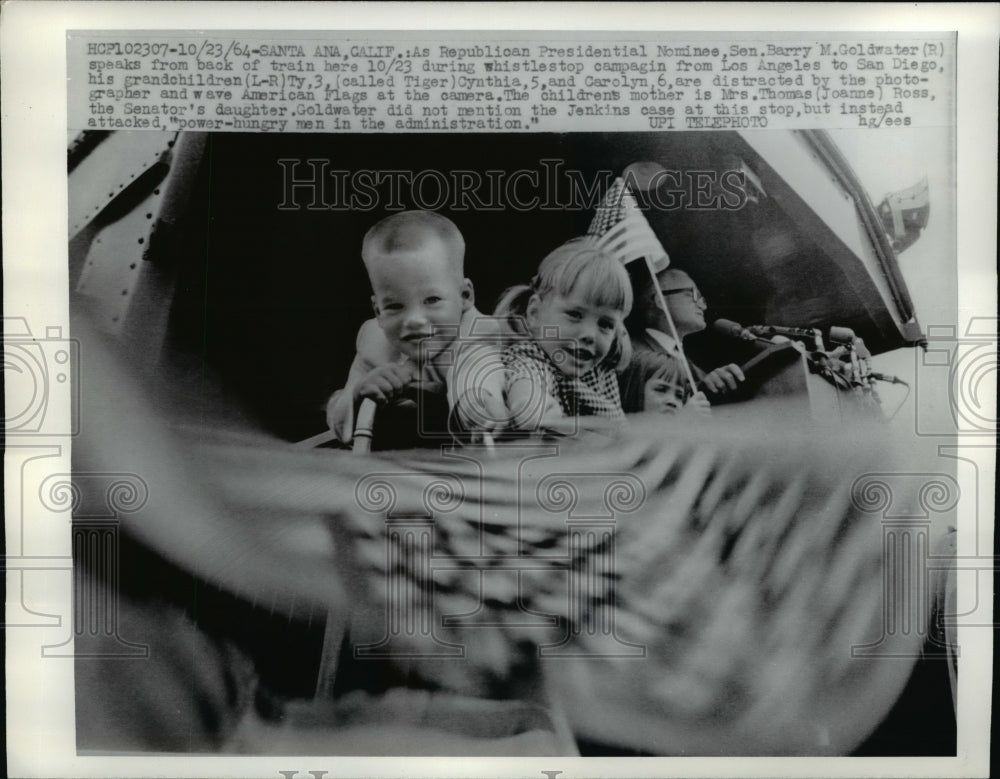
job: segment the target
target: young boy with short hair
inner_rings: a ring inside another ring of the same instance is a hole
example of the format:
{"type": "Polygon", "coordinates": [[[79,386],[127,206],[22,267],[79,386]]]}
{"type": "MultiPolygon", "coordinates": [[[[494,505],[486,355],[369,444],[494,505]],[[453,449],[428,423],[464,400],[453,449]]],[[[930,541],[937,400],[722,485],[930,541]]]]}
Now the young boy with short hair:
{"type": "Polygon", "coordinates": [[[375,318],[364,323],[358,331],[356,353],[345,387],[334,394],[327,403],[327,422],[342,443],[352,441],[355,411],[363,398],[371,398],[383,408],[399,403],[410,390],[446,390],[449,410],[464,429],[486,430],[503,428],[508,413],[503,401],[503,371],[496,340],[497,326],[475,309],[473,283],[463,275],[465,241],[453,221],[430,211],[408,211],[388,216],[369,229],[362,244],[362,255],[372,287],[375,318]]]}

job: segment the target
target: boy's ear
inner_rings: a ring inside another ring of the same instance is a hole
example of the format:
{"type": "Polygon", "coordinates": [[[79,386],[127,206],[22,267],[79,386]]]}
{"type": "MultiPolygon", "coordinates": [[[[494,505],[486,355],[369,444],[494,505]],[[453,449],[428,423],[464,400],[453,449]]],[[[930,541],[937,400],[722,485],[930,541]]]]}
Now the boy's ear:
{"type": "Polygon", "coordinates": [[[465,312],[474,306],[474,288],[470,279],[466,278],[462,280],[461,291],[462,311],[465,312]]]}
{"type": "Polygon", "coordinates": [[[525,318],[529,326],[534,326],[540,302],[539,296],[536,293],[531,295],[525,309],[525,318]]]}

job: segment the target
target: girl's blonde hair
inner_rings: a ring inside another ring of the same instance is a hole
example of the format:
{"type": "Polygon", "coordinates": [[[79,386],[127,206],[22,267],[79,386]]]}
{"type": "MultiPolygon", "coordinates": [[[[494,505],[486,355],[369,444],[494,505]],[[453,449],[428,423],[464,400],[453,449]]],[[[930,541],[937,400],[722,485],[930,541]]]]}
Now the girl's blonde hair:
{"type": "Polygon", "coordinates": [[[616,309],[623,313],[611,348],[603,363],[619,371],[628,365],[632,355],[632,345],[623,323],[633,305],[633,293],[629,275],[622,263],[601,251],[590,238],[580,237],[569,240],[551,252],[542,260],[537,273],[530,283],[508,288],[501,296],[495,310],[495,316],[504,317],[511,332],[522,336],[528,334],[525,318],[528,304],[534,294],[542,298],[550,294],[565,296],[580,294],[594,305],[616,309]]]}

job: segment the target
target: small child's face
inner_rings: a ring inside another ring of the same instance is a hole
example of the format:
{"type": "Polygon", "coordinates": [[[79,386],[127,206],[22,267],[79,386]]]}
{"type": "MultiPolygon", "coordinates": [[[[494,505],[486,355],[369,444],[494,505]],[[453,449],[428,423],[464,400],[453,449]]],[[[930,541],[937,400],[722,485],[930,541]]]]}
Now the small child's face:
{"type": "Polygon", "coordinates": [[[462,315],[473,303],[472,282],[459,276],[447,258],[445,246],[435,238],[429,238],[420,248],[383,254],[375,253],[366,258],[370,279],[374,293],[372,300],[378,322],[392,346],[412,360],[431,357],[425,348],[421,354],[421,341],[436,335],[440,337],[442,328],[454,329],[456,336],[462,315]]]}
{"type": "Polygon", "coordinates": [[[675,412],[683,405],[680,385],[661,371],[648,379],[644,386],[643,405],[643,410],[648,412],[669,413],[675,412]]]}
{"type": "Polygon", "coordinates": [[[569,376],[579,376],[598,366],[610,352],[623,318],[620,310],[611,307],[595,305],[578,293],[574,292],[567,296],[550,293],[542,297],[536,295],[531,298],[526,313],[529,327],[542,348],[562,372],[569,376]]]}

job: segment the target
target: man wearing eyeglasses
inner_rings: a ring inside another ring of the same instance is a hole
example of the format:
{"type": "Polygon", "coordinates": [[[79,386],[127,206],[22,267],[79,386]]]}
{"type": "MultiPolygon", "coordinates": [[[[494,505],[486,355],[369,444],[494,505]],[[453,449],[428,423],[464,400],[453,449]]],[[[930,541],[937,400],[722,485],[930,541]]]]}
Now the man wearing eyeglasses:
{"type": "MultiPolygon", "coordinates": [[[[682,340],[689,335],[706,329],[705,312],[707,304],[693,280],[683,270],[669,267],[657,273],[655,280],[661,291],[678,337],[682,340]]],[[[672,335],[666,315],[660,307],[656,290],[649,286],[636,295],[635,316],[630,317],[630,332],[634,347],[661,353],[675,360],[684,360],[682,346],[672,335]]],[[[738,365],[731,363],[705,372],[689,362],[696,381],[710,394],[721,396],[736,390],[745,377],[738,365]]]]}

